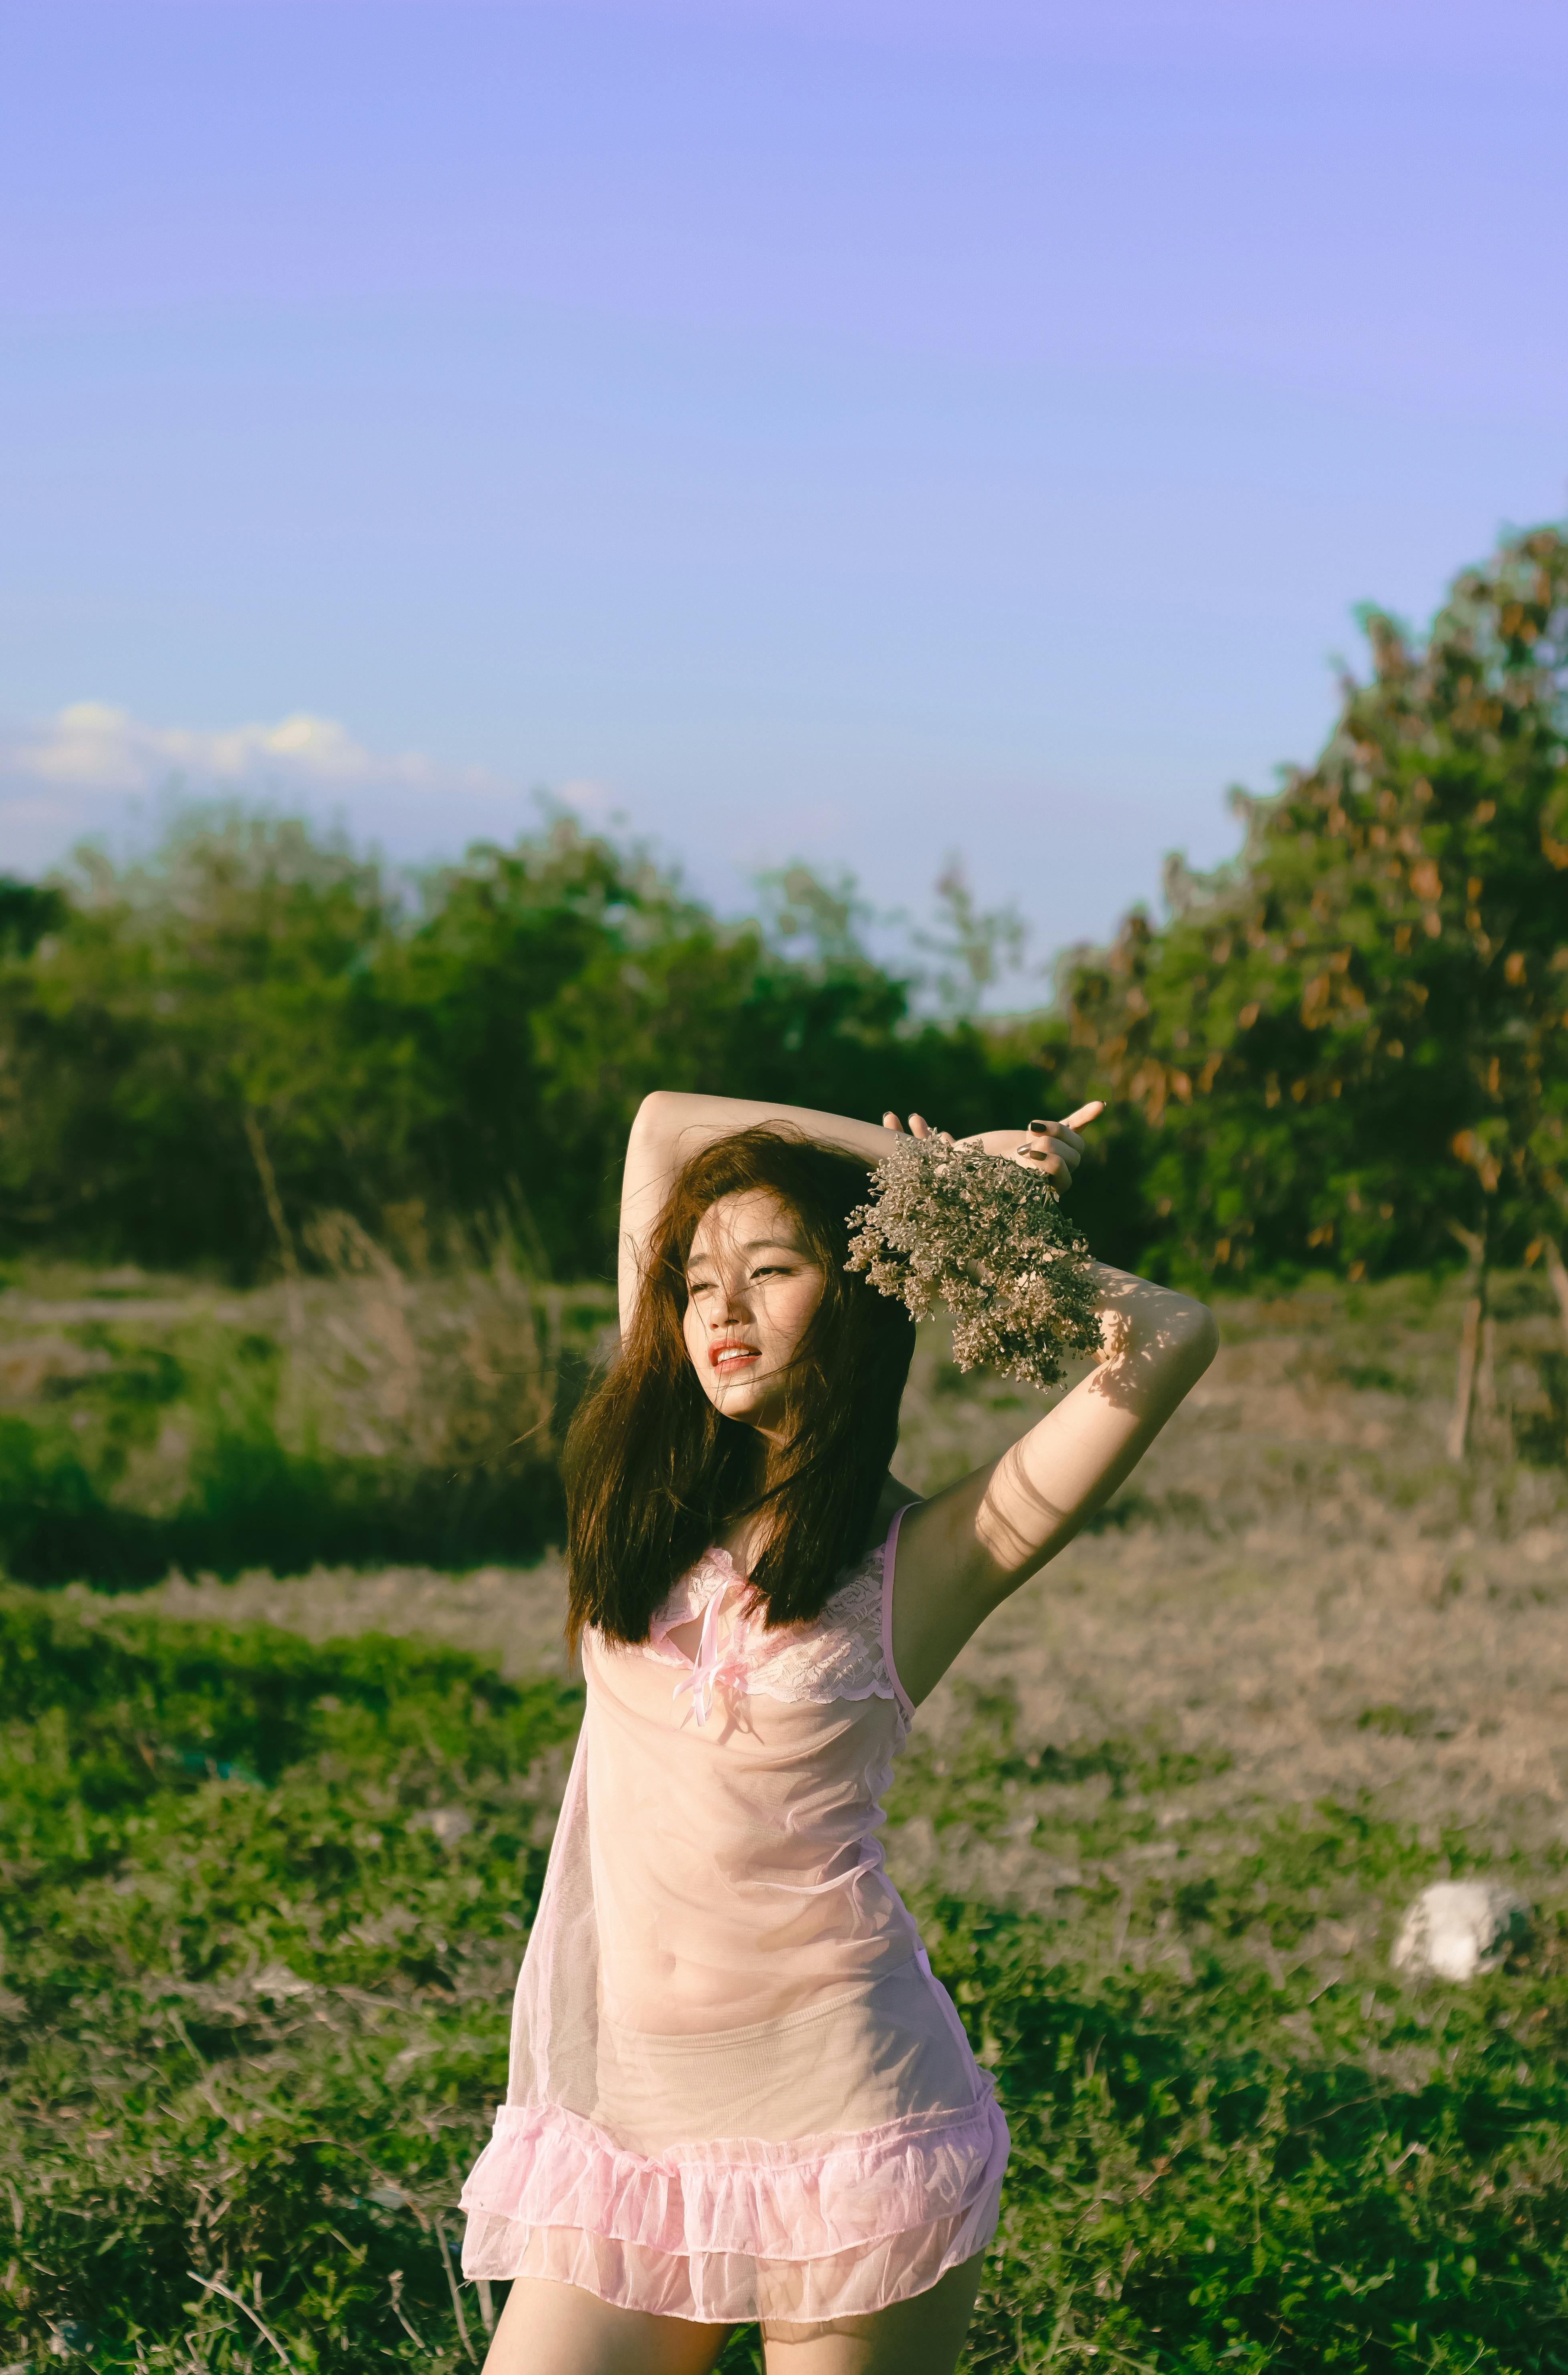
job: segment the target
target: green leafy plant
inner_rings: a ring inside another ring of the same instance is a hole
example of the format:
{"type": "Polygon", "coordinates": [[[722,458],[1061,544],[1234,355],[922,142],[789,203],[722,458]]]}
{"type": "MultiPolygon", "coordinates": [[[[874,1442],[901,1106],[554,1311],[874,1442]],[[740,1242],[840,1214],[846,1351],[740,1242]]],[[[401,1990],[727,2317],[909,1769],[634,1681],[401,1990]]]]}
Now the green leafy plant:
{"type": "Polygon", "coordinates": [[[0,1844],[8,1883],[0,2014],[0,2185],[17,2221],[0,2273],[4,2357],[30,2367],[72,2355],[103,2368],[231,2370],[275,2362],[276,2342],[300,2371],[398,2364],[454,2369],[474,2361],[486,2304],[455,2291],[456,2194],[503,2087],[509,1993],[536,1898],[578,1698],[556,1683],[513,1686],[464,1652],[369,1636],[314,1646],[267,1625],[233,1628],[81,1612],[22,1591],[0,1600],[0,1844]]]}
{"type": "MultiPolygon", "coordinates": [[[[0,2197],[13,2213],[0,2268],[0,2348],[32,2375],[73,2358],[119,2375],[292,2365],[302,2375],[477,2366],[497,2300],[456,2281],[457,2194],[504,2084],[512,1983],[536,1902],[579,1701],[558,1683],[510,1685],[473,1656],[373,1635],[312,1645],[272,1627],[183,1623],[17,1591],[0,1600],[0,1845],[8,1881],[0,2012],[0,2197]]],[[[1568,2362],[1568,2095],[1562,1939],[1547,1911],[1531,1958],[1464,1991],[1393,1984],[1385,1959],[1394,1910],[1444,1856],[1463,1870],[1463,1837],[1430,1844],[1356,1802],[1226,1816],[1226,1759],[1134,1730],[1032,1736],[1005,1689],[959,1695],[902,1760],[890,1807],[895,1869],[923,1835],[949,1860],[911,1891],[934,1964],[1000,2089],[1014,2140],[1002,2225],[985,2268],[967,2364],[975,2375],[1094,2361],[1154,2370],[1338,2370],[1340,2375],[1554,2375],[1568,2362]],[[976,1868],[1002,1847],[1055,1879],[1032,1908],[986,1895],[976,1868]]],[[[730,2371],[759,2365],[756,2332],[739,2332],[725,2354],[730,2371]]]]}

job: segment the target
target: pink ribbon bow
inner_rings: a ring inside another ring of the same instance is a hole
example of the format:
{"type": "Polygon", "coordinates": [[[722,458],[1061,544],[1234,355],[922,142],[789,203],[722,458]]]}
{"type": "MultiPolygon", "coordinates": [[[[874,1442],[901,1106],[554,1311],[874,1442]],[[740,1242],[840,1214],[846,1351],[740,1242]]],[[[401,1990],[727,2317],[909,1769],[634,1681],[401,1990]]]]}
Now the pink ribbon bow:
{"type": "Polygon", "coordinates": [[[690,1693],[696,1722],[701,1729],[712,1712],[715,1690],[722,1690],[731,1698],[745,1684],[747,1671],[745,1654],[749,1634],[748,1616],[739,1613],[721,1647],[720,1626],[723,1606],[733,1585],[721,1585],[713,1595],[703,1616],[697,1654],[689,1673],[673,1688],[672,1698],[690,1693]]]}

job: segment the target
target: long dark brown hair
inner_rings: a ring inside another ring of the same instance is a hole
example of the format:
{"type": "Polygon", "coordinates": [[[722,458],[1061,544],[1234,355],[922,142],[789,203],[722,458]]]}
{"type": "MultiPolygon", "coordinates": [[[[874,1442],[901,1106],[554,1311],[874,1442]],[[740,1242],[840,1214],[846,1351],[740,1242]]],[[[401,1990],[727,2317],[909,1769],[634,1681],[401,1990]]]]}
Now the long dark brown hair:
{"type": "Polygon", "coordinates": [[[742,1515],[767,1510],[768,1542],[750,1577],[772,1626],[816,1615],[845,1566],[865,1551],[894,1445],[915,1333],[905,1309],[846,1270],[848,1211],[867,1196],[867,1167],[854,1157],[775,1126],[749,1128],[709,1144],[678,1174],[654,1230],[631,1328],[617,1362],[579,1408],[566,1442],[570,1575],[569,1637],[574,1645],[587,1625],[623,1643],[647,1639],[652,1617],[678,1578],[742,1515]],[[789,1207],[824,1278],[824,1291],[791,1365],[787,1447],[773,1459],[755,1429],[720,1415],[699,1383],[683,1336],[690,1247],[705,1211],[721,1198],[760,1188],[789,1207]]]}

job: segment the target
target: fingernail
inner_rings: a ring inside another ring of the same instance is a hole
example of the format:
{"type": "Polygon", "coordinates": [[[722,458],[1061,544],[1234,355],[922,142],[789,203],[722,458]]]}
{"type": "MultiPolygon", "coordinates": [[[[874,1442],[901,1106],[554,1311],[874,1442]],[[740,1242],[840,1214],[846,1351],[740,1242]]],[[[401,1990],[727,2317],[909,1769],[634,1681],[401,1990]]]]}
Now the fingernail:
{"type": "Polygon", "coordinates": [[[1029,1126],[1032,1132],[1047,1133],[1049,1126],[1044,1119],[1032,1119],[1029,1126]]]}

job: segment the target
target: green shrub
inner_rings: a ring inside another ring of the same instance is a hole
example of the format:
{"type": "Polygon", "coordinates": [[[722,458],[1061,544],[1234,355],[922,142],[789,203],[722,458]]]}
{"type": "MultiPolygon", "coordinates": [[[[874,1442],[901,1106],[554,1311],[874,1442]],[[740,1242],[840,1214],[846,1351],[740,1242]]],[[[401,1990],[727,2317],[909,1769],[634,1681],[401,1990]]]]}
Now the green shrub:
{"type": "Polygon", "coordinates": [[[266,1433],[216,1437],[195,1465],[192,1491],[175,1509],[161,1517],[108,1499],[81,1461],[20,1417],[0,1415],[0,1568],[21,1582],[47,1586],[86,1577],[103,1589],[126,1589],[155,1582],[173,1569],[230,1577],[257,1566],[289,1575],[322,1563],[410,1562],[454,1568],[491,1560],[528,1562],[561,1535],[564,1507],[558,1471],[550,1461],[533,1462],[523,1474],[404,1472],[382,1461],[294,1454],[266,1433]]]}
{"type": "Polygon", "coordinates": [[[548,1289],[519,1276],[506,1259],[413,1275],[343,1215],[326,1215],[316,1230],[329,1274],[271,1292],[218,1298],[183,1281],[159,1282],[162,1292],[105,1295],[100,1281],[39,1279],[54,1293],[22,1296],[19,1314],[0,1313],[0,1351],[20,1388],[19,1406],[0,1415],[0,1569],[41,1587],[80,1579],[109,1589],[138,1588],[175,1569],[229,1576],[259,1566],[288,1574],[327,1563],[412,1562],[447,1567],[536,1560],[563,1527],[557,1447],[612,1306],[602,1288],[548,1289]]]}

